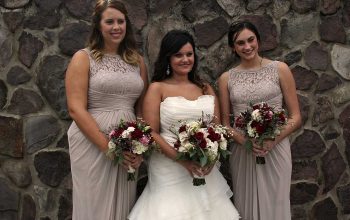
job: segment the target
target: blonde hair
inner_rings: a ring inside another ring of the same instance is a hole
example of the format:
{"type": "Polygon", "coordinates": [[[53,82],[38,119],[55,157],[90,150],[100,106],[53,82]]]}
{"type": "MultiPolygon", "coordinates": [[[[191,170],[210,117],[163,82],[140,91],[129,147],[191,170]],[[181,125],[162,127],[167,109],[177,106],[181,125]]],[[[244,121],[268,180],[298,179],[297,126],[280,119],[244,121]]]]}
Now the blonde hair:
{"type": "Polygon", "coordinates": [[[141,57],[137,50],[136,46],[136,42],[133,33],[131,23],[128,17],[127,11],[123,3],[115,0],[97,0],[94,11],[92,17],[92,23],[93,29],[91,33],[90,37],[88,41],[88,47],[91,51],[92,56],[96,61],[100,61],[103,56],[102,50],[104,46],[104,39],[100,30],[100,25],[102,14],[107,8],[113,8],[119,11],[124,14],[126,22],[126,31],[124,39],[121,42],[118,48],[117,54],[119,54],[124,61],[129,64],[137,66],[141,63],[141,57]]]}

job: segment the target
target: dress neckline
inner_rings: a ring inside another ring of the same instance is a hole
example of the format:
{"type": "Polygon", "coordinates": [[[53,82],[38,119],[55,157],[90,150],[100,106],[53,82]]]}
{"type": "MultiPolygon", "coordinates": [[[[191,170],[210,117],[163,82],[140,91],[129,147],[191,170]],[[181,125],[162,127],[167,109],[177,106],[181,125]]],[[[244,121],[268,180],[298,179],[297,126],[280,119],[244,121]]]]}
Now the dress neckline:
{"type": "Polygon", "coordinates": [[[272,60],[274,61],[272,61],[261,67],[256,69],[247,69],[249,70],[243,69],[239,69],[233,68],[232,71],[237,72],[249,72],[249,73],[253,72],[257,72],[262,71],[262,70],[267,68],[271,66],[272,64],[276,62],[277,61],[272,60]]]}
{"type": "Polygon", "coordinates": [[[199,96],[195,99],[194,100],[188,99],[183,96],[170,96],[166,97],[162,102],[161,100],[161,104],[165,102],[170,99],[180,99],[190,102],[195,102],[203,98],[208,97],[215,97],[212,95],[204,94],[206,95],[201,95],[199,96]]]}

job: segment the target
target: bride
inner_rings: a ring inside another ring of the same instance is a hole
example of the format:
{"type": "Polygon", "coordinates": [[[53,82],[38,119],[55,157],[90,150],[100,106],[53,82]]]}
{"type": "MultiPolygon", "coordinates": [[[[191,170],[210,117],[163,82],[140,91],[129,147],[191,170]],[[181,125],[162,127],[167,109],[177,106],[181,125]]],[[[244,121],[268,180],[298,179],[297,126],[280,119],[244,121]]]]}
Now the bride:
{"type": "Polygon", "coordinates": [[[232,196],[232,192],[216,165],[202,168],[196,163],[189,161],[176,161],[176,152],[173,146],[177,136],[169,130],[170,126],[179,124],[179,120],[197,120],[203,115],[210,114],[215,122],[219,123],[220,119],[217,99],[213,90],[210,86],[201,82],[195,72],[198,61],[195,52],[195,45],[192,37],[187,31],[174,30],[167,33],[161,43],[160,51],[155,66],[153,81],[148,90],[143,103],[143,118],[152,126],[154,139],[160,147],[160,152],[153,153],[148,164],[148,182],[142,194],[129,215],[128,220],[143,220],[147,219],[158,220],[235,220],[239,219],[239,215],[229,198],[232,196]],[[205,175],[206,184],[201,186],[193,186],[192,181],[193,175],[205,175]]]}

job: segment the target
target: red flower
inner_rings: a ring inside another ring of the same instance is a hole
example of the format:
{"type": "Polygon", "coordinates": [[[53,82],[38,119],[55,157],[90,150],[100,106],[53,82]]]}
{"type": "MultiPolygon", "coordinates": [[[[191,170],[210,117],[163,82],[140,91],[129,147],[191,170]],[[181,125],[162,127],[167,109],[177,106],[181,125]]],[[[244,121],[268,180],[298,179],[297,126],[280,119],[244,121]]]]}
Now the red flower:
{"type": "Polygon", "coordinates": [[[204,138],[204,134],[202,132],[198,132],[193,135],[196,140],[202,140],[204,138]]]}
{"type": "Polygon", "coordinates": [[[143,135],[143,133],[140,129],[136,128],[135,129],[131,134],[131,137],[134,139],[140,139],[143,135]]]}
{"type": "Polygon", "coordinates": [[[212,142],[219,141],[221,139],[221,135],[217,133],[215,133],[214,129],[210,127],[209,129],[208,127],[208,133],[209,133],[208,137],[212,142]]]}
{"type": "Polygon", "coordinates": [[[174,148],[177,149],[179,149],[181,145],[179,140],[177,140],[174,144],[174,148]]]}
{"type": "Polygon", "coordinates": [[[251,127],[254,128],[259,135],[263,134],[266,130],[266,127],[262,124],[258,122],[254,121],[251,123],[251,127]]]}
{"type": "Polygon", "coordinates": [[[245,127],[245,122],[243,117],[240,116],[236,118],[235,121],[235,126],[242,129],[243,128],[245,127]]]}
{"type": "Polygon", "coordinates": [[[119,138],[123,132],[125,130],[123,128],[119,128],[115,130],[115,135],[114,133],[113,137],[119,138]]]}
{"type": "Polygon", "coordinates": [[[182,125],[179,129],[179,133],[186,131],[186,125],[182,125]]]}
{"type": "Polygon", "coordinates": [[[202,139],[199,144],[199,147],[203,149],[205,149],[207,147],[207,143],[205,139],[202,139]]]}

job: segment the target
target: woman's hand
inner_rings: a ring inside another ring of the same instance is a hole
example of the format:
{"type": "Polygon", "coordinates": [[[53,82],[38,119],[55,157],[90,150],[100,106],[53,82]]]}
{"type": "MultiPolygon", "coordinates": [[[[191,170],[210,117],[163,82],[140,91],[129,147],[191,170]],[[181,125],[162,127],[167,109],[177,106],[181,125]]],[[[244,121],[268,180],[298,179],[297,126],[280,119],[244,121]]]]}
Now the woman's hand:
{"type": "Polygon", "coordinates": [[[141,155],[137,155],[127,151],[126,151],[124,152],[123,153],[124,159],[122,163],[122,166],[128,170],[130,166],[135,169],[139,168],[139,167],[143,161],[143,157],[141,155]]]}
{"type": "Polygon", "coordinates": [[[194,175],[199,176],[203,176],[206,174],[203,174],[202,169],[202,167],[198,164],[194,162],[186,160],[182,160],[178,161],[180,164],[186,168],[192,177],[194,177],[194,175]]]}
{"type": "Polygon", "coordinates": [[[261,146],[256,143],[253,143],[253,149],[252,149],[255,156],[266,156],[276,145],[276,144],[275,140],[268,139],[263,141],[261,146]]]}
{"type": "Polygon", "coordinates": [[[215,163],[209,165],[202,167],[201,166],[201,171],[203,174],[204,175],[208,175],[211,171],[215,165],[215,163]]]}

